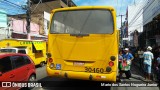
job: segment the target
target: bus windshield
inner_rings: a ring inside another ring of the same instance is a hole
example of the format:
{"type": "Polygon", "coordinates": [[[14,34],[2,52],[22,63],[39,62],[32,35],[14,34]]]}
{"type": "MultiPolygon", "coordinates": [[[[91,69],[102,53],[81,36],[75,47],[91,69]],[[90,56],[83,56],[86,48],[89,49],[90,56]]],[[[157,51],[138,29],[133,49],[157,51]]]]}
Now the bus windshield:
{"type": "Polygon", "coordinates": [[[114,25],[113,18],[111,11],[107,10],[81,10],[75,11],[77,10],[73,10],[71,11],[64,11],[56,12],[53,17],[52,20],[51,28],[50,33],[52,34],[56,33],[54,34],[112,34],[114,29],[114,25]]]}

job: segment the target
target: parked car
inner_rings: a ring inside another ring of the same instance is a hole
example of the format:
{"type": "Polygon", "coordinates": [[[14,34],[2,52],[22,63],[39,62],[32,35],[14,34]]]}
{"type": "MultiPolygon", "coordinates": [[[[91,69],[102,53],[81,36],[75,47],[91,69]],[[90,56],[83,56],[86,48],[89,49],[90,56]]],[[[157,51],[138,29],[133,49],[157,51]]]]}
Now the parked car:
{"type": "MultiPolygon", "coordinates": [[[[30,57],[25,54],[13,53],[0,53],[0,81],[3,82],[15,82],[19,81],[17,82],[21,81],[19,82],[23,81],[21,82],[35,81],[36,79],[36,71],[35,66],[33,62],[30,57]]],[[[7,88],[7,90],[9,89],[14,90],[12,89],[16,89],[18,88],[14,88],[10,87],[12,88],[7,87],[7,88]]],[[[1,88],[0,86],[0,90],[5,89],[6,89],[6,88],[1,88]]]]}

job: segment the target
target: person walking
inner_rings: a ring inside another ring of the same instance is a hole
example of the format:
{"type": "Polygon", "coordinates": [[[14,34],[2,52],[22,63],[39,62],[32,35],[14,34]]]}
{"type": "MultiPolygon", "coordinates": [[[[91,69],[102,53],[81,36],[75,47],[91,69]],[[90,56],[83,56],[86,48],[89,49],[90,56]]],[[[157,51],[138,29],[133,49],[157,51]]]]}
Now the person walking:
{"type": "Polygon", "coordinates": [[[144,51],[140,48],[138,51],[139,64],[140,64],[141,71],[143,71],[144,67],[143,62],[143,55],[144,51]]]}
{"type": "Polygon", "coordinates": [[[126,65],[124,65],[124,71],[127,79],[130,79],[131,75],[130,66],[131,68],[131,62],[134,58],[132,54],[130,53],[129,52],[129,48],[125,48],[124,51],[125,53],[123,55],[123,62],[125,63],[126,61],[126,65]]]}
{"type": "Polygon", "coordinates": [[[159,66],[160,64],[160,53],[159,56],[157,58],[157,66],[159,66]]]}
{"type": "Polygon", "coordinates": [[[122,51],[120,49],[119,53],[119,57],[118,55],[119,62],[118,66],[119,70],[119,79],[123,78],[122,77],[122,72],[123,74],[122,69],[122,62],[123,58],[122,55],[122,51]]]}
{"type": "Polygon", "coordinates": [[[146,50],[143,55],[144,61],[144,65],[145,75],[145,79],[149,81],[150,81],[150,77],[151,71],[152,61],[154,58],[152,51],[151,53],[152,47],[148,46],[147,48],[147,52],[146,50]]]}

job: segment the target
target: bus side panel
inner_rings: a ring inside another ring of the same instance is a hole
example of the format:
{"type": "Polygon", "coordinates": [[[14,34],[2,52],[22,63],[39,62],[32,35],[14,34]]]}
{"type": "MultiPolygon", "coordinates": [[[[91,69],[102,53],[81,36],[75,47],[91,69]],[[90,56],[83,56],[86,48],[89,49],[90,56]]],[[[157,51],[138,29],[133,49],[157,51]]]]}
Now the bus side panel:
{"type": "MultiPolygon", "coordinates": [[[[36,66],[37,65],[38,65],[42,62],[46,62],[46,42],[44,41],[39,41],[42,42],[44,49],[43,47],[42,51],[41,55],[42,53],[41,57],[36,58],[36,56],[34,52],[33,51],[33,47],[32,42],[34,41],[21,40],[7,39],[3,39],[5,40],[0,40],[0,48],[13,47],[26,47],[27,51],[27,55],[32,59],[36,66]]],[[[34,42],[36,42],[35,40],[34,42]]]]}
{"type": "MultiPolygon", "coordinates": [[[[32,52],[30,56],[32,57],[35,64],[36,65],[38,65],[42,62],[46,62],[46,42],[42,42],[44,48],[42,50],[35,53],[34,53],[31,51],[32,52]]],[[[33,45],[32,44],[32,46],[33,46],[33,45]]],[[[32,48],[33,50],[33,47],[32,48]]]]}

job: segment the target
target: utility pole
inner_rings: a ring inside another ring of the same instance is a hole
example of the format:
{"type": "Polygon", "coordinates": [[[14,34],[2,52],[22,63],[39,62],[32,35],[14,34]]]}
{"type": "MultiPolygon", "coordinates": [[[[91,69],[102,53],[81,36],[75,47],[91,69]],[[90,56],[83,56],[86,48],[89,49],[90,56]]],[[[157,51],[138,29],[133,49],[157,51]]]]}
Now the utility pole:
{"type": "Polygon", "coordinates": [[[31,33],[30,32],[30,27],[31,15],[30,17],[31,12],[30,7],[30,0],[27,0],[27,9],[26,14],[27,18],[26,16],[27,26],[26,25],[27,34],[31,33]]]}
{"type": "Polygon", "coordinates": [[[121,16],[121,29],[120,27],[121,31],[121,38],[120,39],[121,43],[121,47],[123,47],[123,37],[122,24],[122,17],[126,15],[118,15],[121,16]]]}
{"type": "Polygon", "coordinates": [[[135,1],[135,0],[134,1],[134,6],[136,4],[135,1]]]}

